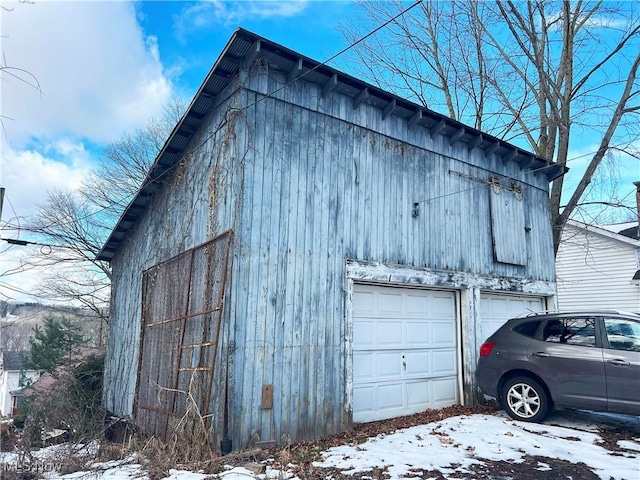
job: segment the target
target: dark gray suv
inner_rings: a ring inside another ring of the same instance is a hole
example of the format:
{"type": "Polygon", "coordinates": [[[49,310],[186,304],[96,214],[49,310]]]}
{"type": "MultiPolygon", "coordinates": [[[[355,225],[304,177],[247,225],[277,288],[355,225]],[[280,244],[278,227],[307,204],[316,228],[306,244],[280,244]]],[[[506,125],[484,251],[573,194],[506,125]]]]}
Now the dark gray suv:
{"type": "Polygon", "coordinates": [[[485,394],[495,398],[512,418],[523,421],[542,422],[552,407],[564,407],[640,415],[640,315],[615,311],[571,313],[539,314],[509,320],[482,344],[476,372],[477,383],[485,394]]]}

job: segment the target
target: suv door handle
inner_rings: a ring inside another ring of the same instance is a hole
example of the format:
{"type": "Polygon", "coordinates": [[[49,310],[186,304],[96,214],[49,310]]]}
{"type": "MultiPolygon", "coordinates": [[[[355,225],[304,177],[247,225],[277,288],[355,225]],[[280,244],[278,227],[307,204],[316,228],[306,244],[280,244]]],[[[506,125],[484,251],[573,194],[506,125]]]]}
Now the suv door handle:
{"type": "Polygon", "coordinates": [[[630,365],[630,362],[625,361],[621,359],[612,359],[614,360],[609,360],[606,362],[617,366],[625,366],[630,365]]]}
{"type": "Polygon", "coordinates": [[[532,355],[538,358],[546,358],[550,356],[548,353],[544,352],[536,352],[532,355]]]}

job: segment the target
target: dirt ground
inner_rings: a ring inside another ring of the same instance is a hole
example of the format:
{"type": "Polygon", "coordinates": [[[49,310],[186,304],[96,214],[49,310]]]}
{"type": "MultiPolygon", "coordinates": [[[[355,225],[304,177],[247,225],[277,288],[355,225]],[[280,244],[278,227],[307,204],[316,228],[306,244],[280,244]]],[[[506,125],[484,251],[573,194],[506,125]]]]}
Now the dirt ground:
{"type": "MultiPolygon", "coordinates": [[[[388,478],[384,468],[353,475],[342,474],[339,470],[314,467],[313,462],[321,459],[321,452],[331,447],[344,444],[361,443],[379,434],[388,434],[400,429],[433,422],[457,415],[490,414],[500,410],[495,402],[490,402],[484,405],[467,407],[456,406],[383,421],[356,425],[354,430],[316,441],[296,444],[283,448],[265,451],[254,459],[255,462],[264,462],[273,458],[272,467],[287,470],[286,466],[294,463],[293,473],[302,480],[352,480],[362,478],[381,480],[388,478]]],[[[415,471],[416,478],[445,480],[446,478],[506,480],[562,480],[600,480],[598,476],[584,463],[573,463],[559,459],[527,455],[522,463],[483,460],[484,465],[474,465],[471,469],[473,473],[443,475],[440,471],[415,471]],[[539,470],[541,463],[549,467],[544,473],[539,470]]],[[[640,438],[640,418],[637,424],[620,423],[614,419],[609,421],[597,418],[598,434],[603,438],[602,446],[611,451],[614,456],[622,451],[616,443],[621,440],[630,440],[640,438]]],[[[567,419],[576,419],[584,423],[590,423],[591,419],[588,413],[567,411],[553,413],[548,421],[552,422],[567,419]]],[[[640,464],[638,478],[640,480],[640,464]]]]}

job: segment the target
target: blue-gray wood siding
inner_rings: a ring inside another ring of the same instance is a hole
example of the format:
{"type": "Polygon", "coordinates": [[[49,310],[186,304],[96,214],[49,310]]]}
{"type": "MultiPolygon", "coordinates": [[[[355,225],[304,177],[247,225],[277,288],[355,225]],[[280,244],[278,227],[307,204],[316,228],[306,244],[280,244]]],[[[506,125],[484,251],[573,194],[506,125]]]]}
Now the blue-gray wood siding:
{"type": "MultiPolygon", "coordinates": [[[[365,104],[354,110],[352,100],[334,93],[323,99],[319,87],[301,80],[280,91],[285,78],[274,72],[261,72],[232,87],[184,157],[113,260],[114,286],[105,396],[108,408],[125,415],[132,411],[138,353],[142,270],[231,228],[234,233],[218,365],[229,366],[230,432],[236,449],[252,440],[284,442],[308,439],[342,430],[350,420],[345,408],[344,297],[346,259],[355,259],[505,277],[554,281],[554,264],[546,177],[522,170],[516,163],[485,155],[481,148],[469,150],[464,142],[450,144],[448,138],[437,134],[432,140],[427,129],[392,115],[383,120],[381,110],[365,104]],[[515,179],[522,190],[528,260],[524,266],[495,262],[493,254],[488,179],[493,176],[515,179]],[[274,385],[273,409],[261,409],[262,385],[274,385]]],[[[216,425],[221,425],[222,382],[226,372],[223,367],[215,380],[212,409],[216,425]]]]}

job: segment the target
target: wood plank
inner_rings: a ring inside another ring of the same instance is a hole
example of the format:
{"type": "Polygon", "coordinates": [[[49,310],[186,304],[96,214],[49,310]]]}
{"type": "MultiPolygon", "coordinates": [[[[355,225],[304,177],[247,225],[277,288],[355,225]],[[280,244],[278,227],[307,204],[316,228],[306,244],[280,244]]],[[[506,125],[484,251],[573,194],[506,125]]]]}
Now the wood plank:
{"type": "Polygon", "coordinates": [[[441,120],[432,127],[431,126],[430,133],[430,137],[433,139],[440,133],[442,132],[446,124],[444,119],[441,119],[441,120]]]}
{"type": "Polygon", "coordinates": [[[369,88],[365,88],[354,98],[353,103],[353,108],[357,110],[363,103],[367,101],[370,96],[369,88]]]}
{"type": "Polygon", "coordinates": [[[303,61],[300,57],[292,69],[288,72],[287,77],[287,83],[291,83],[295,81],[296,79],[302,75],[303,71],[303,61]]]}
{"type": "Polygon", "coordinates": [[[412,126],[418,123],[422,118],[422,110],[418,110],[409,118],[408,123],[409,126],[412,126]]]}
{"type": "Polygon", "coordinates": [[[322,97],[325,98],[332,92],[334,91],[337,86],[338,82],[338,79],[337,74],[334,74],[324,85],[322,88],[322,97]]]}
{"type": "Polygon", "coordinates": [[[397,107],[397,103],[395,97],[392,101],[387,104],[383,110],[382,115],[382,119],[384,120],[390,116],[396,109],[397,107]]]}
{"type": "Polygon", "coordinates": [[[449,141],[449,145],[453,145],[464,136],[465,132],[465,128],[464,127],[460,127],[450,136],[449,141]]]}
{"type": "Polygon", "coordinates": [[[261,52],[261,41],[257,40],[252,46],[249,52],[246,56],[243,63],[243,69],[250,71],[253,67],[255,61],[258,56],[261,52]]]}

